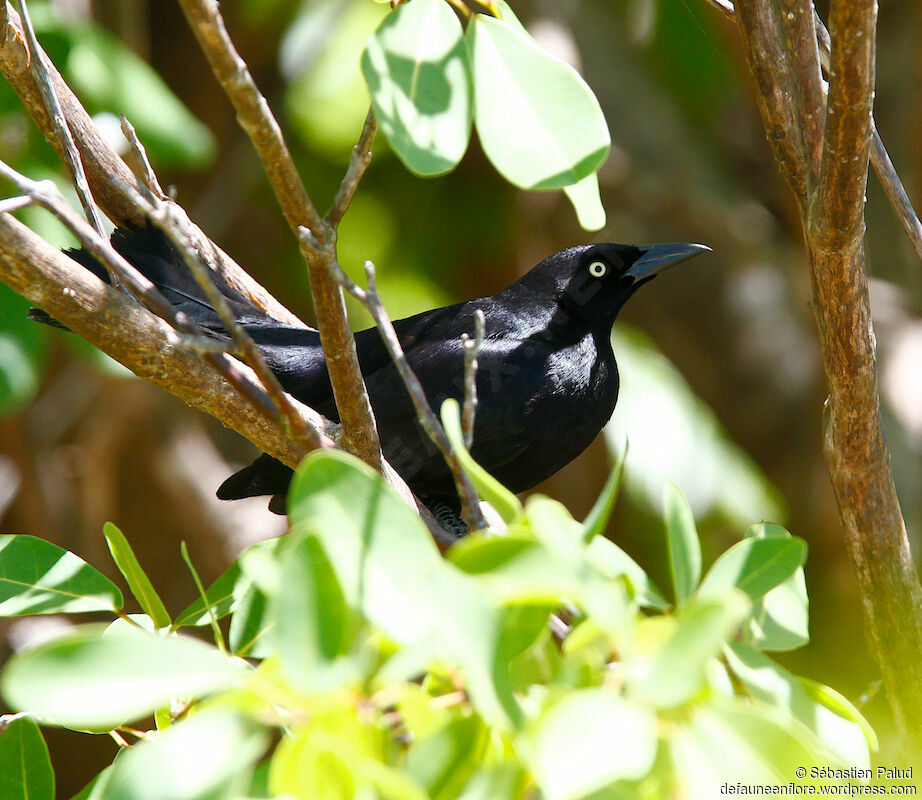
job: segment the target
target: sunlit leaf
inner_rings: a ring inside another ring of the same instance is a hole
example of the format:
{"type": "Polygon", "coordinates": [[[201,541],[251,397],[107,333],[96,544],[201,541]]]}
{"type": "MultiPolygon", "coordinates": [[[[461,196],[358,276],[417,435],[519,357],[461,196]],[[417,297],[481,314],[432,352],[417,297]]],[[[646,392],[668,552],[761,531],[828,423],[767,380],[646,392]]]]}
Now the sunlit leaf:
{"type": "Polygon", "coordinates": [[[107,578],[74,554],[36,537],[23,534],[0,535],[0,616],[16,616],[36,614],[75,613],[98,611],[116,612],[123,606],[123,598],[119,589],[107,578]]]}
{"type": "Polygon", "coordinates": [[[392,148],[411,171],[421,175],[437,175],[453,169],[466,151],[471,128],[472,104],[468,57],[461,26],[456,16],[443,0],[413,0],[399,6],[387,16],[369,40],[361,59],[362,70],[371,94],[378,121],[392,148]]]}
{"type": "Polygon", "coordinates": [[[441,419],[447,435],[461,463],[481,497],[492,505],[506,523],[511,523],[522,514],[522,507],[515,495],[507,489],[474,460],[465,447],[463,441],[460,406],[456,399],[450,398],[443,402],[441,409],[441,419]]]}
{"type": "Polygon", "coordinates": [[[153,621],[157,629],[171,626],[171,619],[161,599],[141,566],[130,545],[121,530],[111,522],[106,522],[103,527],[103,533],[110,551],[120,571],[125,578],[131,591],[143,610],[153,621]]]}
{"type": "Polygon", "coordinates": [[[571,692],[542,715],[532,735],[530,745],[530,760],[543,796],[550,800],[572,800],[580,798],[617,780],[643,778],[653,766],[657,748],[657,723],[655,714],[648,708],[629,702],[610,690],[599,688],[571,692]]]}
{"type": "Polygon", "coordinates": [[[494,18],[477,13],[468,26],[466,36],[470,49],[474,83],[475,124],[485,152],[499,172],[511,182],[523,188],[560,188],[572,186],[597,170],[608,154],[610,139],[604,116],[593,93],[574,69],[545,51],[521,29],[494,18]]]}
{"type": "Polygon", "coordinates": [[[426,791],[433,800],[456,798],[464,786],[482,766],[482,752],[488,732],[481,720],[474,716],[452,718],[444,725],[428,735],[415,740],[408,749],[405,769],[426,791]]]}
{"type": "Polygon", "coordinates": [[[790,578],[806,559],[806,542],[797,538],[771,537],[767,538],[746,538],[725,551],[712,566],[701,583],[698,592],[702,597],[723,592],[732,587],[742,590],[754,601],[790,578]]]}
{"type": "Polygon", "coordinates": [[[569,186],[564,186],[563,190],[575,209],[579,223],[585,230],[594,231],[602,229],[606,223],[606,213],[601,200],[597,174],[592,173],[576,183],[569,186]]]}
{"type": "Polygon", "coordinates": [[[240,797],[248,784],[253,765],[268,745],[266,734],[251,721],[237,714],[226,711],[207,710],[193,715],[154,737],[136,744],[114,765],[106,786],[105,800],[220,800],[240,797]]]}
{"type": "Polygon", "coordinates": [[[6,664],[0,682],[3,695],[13,708],[31,710],[41,717],[72,728],[106,730],[141,717],[169,704],[173,697],[195,698],[232,685],[241,675],[242,666],[229,661],[216,649],[197,640],[181,637],[158,638],[138,631],[118,630],[103,636],[99,626],[85,626],[33,649],[15,654],[6,664]]]}
{"type": "Polygon", "coordinates": [[[701,548],[692,512],[680,489],[672,483],[668,483],[664,489],[664,511],[669,559],[676,599],[680,603],[686,600],[698,585],[701,574],[701,548]]]}
{"type": "Polygon", "coordinates": [[[625,576],[633,589],[636,601],[644,607],[662,610],[668,608],[669,604],[641,567],[626,553],[613,542],[601,536],[596,536],[588,545],[586,557],[599,571],[613,578],[625,576]]]}
{"type": "Polygon", "coordinates": [[[867,722],[848,701],[820,684],[810,682],[810,691],[803,680],[792,674],[763,654],[741,642],[732,642],[725,649],[726,661],[736,678],[752,696],[768,705],[786,710],[815,734],[821,744],[847,764],[866,769],[870,767],[869,743],[877,744],[873,730],[867,722]],[[819,701],[818,697],[828,700],[834,705],[834,709],[819,701]]]}
{"type": "MultiPolygon", "coordinates": [[[[802,566],[788,579],[755,602],[748,624],[747,639],[760,650],[782,651],[795,649],[804,645],[809,641],[809,605],[804,572],[802,566]]],[[[750,527],[746,534],[747,538],[764,538],[777,537],[791,539],[791,534],[781,526],[768,523],[761,523],[750,527]]]]}
{"type": "Polygon", "coordinates": [[[316,534],[333,566],[347,602],[395,642],[411,647],[424,643],[460,667],[468,683],[472,700],[484,716],[493,721],[517,717],[518,709],[506,671],[495,663],[501,626],[499,615],[477,582],[443,560],[420,519],[372,469],[354,457],[340,451],[327,450],[310,453],[297,470],[289,492],[289,516],[293,530],[316,534]]]}
{"type": "Polygon", "coordinates": [[[670,708],[691,700],[705,685],[707,663],[719,653],[722,646],[739,626],[749,609],[748,598],[736,589],[722,596],[704,599],[693,599],[679,612],[675,629],[646,667],[639,670],[634,679],[635,690],[639,697],[646,699],[661,708],[670,708]]]}
{"type": "Polygon", "coordinates": [[[604,533],[617,500],[622,478],[627,451],[626,446],[614,463],[604,486],[592,508],[583,523],[584,532],[583,536],[586,543],[591,542],[593,538],[604,533]]]}
{"type": "Polygon", "coordinates": [[[23,716],[11,721],[0,734],[0,796],[6,800],[55,800],[55,779],[47,747],[38,725],[33,718],[23,716]]]}

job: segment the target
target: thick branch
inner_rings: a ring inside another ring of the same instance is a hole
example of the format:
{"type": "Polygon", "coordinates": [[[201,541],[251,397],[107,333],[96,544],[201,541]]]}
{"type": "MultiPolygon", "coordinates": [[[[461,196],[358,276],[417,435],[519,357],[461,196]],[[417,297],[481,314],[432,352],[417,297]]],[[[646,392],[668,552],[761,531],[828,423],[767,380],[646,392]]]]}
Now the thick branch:
{"type": "MultiPolygon", "coordinates": [[[[145,210],[135,200],[145,188],[100,133],[89,115],[46,56],[45,61],[53,88],[78,150],[95,200],[110,219],[119,224],[129,223],[145,225],[145,210]]],[[[0,70],[22,100],[24,106],[47,140],[64,156],[29,66],[29,54],[20,18],[7,0],[0,0],[0,70]]],[[[196,251],[208,267],[221,274],[228,283],[280,321],[302,325],[298,319],[224,253],[215,247],[197,226],[188,223],[181,233],[194,242],[196,251]]]]}
{"type": "Polygon", "coordinates": [[[819,189],[811,204],[809,236],[814,239],[819,238],[830,247],[847,244],[857,235],[863,234],[864,204],[871,139],[875,68],[876,0],[849,0],[849,2],[834,2],[831,7],[830,24],[832,41],[826,121],[819,189]]]}
{"type": "Polygon", "coordinates": [[[266,100],[256,86],[244,62],[235,49],[228,35],[215,0],[180,0],[180,4],[215,76],[235,108],[240,125],[247,133],[261,161],[289,225],[296,235],[300,227],[307,227],[320,247],[311,247],[299,238],[302,253],[308,265],[321,343],[325,353],[335,400],[343,425],[343,445],[380,471],[381,467],[381,452],[373,416],[359,366],[354,340],[348,322],[342,289],[329,274],[329,262],[335,255],[335,236],[332,230],[320,217],[303,186],[278,125],[266,100]]]}
{"type": "MultiPolygon", "coordinates": [[[[98,278],[8,215],[0,215],[0,280],[121,363],[137,375],[179,397],[191,406],[205,411],[248,438],[262,450],[290,466],[297,466],[304,453],[198,356],[186,350],[167,324],[98,278]]],[[[339,428],[312,410],[298,403],[298,409],[305,419],[323,431],[326,446],[333,446],[339,428]]],[[[238,369],[252,375],[246,367],[240,365],[238,369]]]]}
{"type": "Polygon", "coordinates": [[[753,1],[737,3],[736,12],[747,58],[758,88],[757,99],[766,133],[783,176],[788,183],[801,207],[807,203],[807,160],[796,109],[791,100],[796,94],[790,71],[786,42],[772,2],[753,1]]]}

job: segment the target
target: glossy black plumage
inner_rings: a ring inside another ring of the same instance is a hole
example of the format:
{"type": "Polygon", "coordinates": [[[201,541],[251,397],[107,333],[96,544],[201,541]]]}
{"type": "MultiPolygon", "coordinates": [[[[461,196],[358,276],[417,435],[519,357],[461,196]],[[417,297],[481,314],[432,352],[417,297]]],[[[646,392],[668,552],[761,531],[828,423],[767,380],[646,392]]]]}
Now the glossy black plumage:
{"type": "MultiPolygon", "coordinates": [[[[556,472],[586,448],[609,419],[615,407],[620,383],[609,334],[617,313],[637,288],[663,269],[708,249],[697,244],[635,246],[600,244],[575,247],[553,255],[496,295],[429,311],[394,322],[399,339],[436,410],[447,397],[463,397],[463,355],[461,333],[474,333],[474,310],[483,310],[486,324],[477,382],[479,399],[472,452],[477,461],[515,492],[527,490],[556,472]]],[[[419,496],[457,508],[457,498],[447,466],[419,426],[409,397],[375,328],[356,333],[357,352],[377,421],[384,455],[419,496]]],[[[280,324],[219,281],[243,327],[250,333],[287,392],[334,420],[338,418],[317,331],[280,324]]],[[[115,231],[112,240],[115,248],[152,280],[176,306],[214,335],[224,337],[223,326],[165,238],[151,229],[115,231]]],[[[292,472],[265,454],[248,467],[227,479],[217,493],[223,499],[270,494],[284,496],[292,472]]],[[[104,278],[104,269],[82,250],[69,254],[104,278]]]]}

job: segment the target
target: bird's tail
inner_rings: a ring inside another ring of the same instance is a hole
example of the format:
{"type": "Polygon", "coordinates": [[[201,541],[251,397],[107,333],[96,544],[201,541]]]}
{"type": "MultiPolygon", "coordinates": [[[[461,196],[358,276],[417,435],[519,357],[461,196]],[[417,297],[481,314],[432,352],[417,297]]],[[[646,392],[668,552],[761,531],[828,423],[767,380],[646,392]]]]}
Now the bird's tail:
{"type": "MultiPolygon", "coordinates": [[[[184,263],[183,259],[163,232],[153,226],[116,228],[110,237],[115,250],[152,282],[177,310],[182,312],[204,329],[220,336],[226,333],[224,326],[184,263]]],[[[212,278],[217,288],[227,299],[237,319],[242,322],[256,322],[269,316],[229,286],[219,275],[212,273],[212,278]]],[[[92,254],[83,249],[69,249],[64,253],[107,283],[111,282],[107,270],[92,254]]],[[[40,309],[32,308],[29,312],[30,319],[61,328],[66,327],[40,309]]]]}

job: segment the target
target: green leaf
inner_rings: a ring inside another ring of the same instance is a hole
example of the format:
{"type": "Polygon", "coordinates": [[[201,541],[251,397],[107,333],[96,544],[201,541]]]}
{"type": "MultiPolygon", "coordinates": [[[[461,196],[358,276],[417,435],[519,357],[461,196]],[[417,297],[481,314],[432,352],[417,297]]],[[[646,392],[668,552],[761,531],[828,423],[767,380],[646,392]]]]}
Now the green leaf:
{"type": "MultiPolygon", "coordinates": [[[[207,602],[211,607],[215,619],[220,619],[235,610],[253,581],[242,573],[240,562],[249,552],[264,551],[271,554],[280,546],[281,539],[275,538],[254,544],[245,550],[205,592],[207,602]]],[[[174,628],[188,625],[199,626],[210,624],[210,616],[206,606],[206,602],[199,598],[184,610],[174,622],[174,628]]]]}
{"type": "Polygon", "coordinates": [[[632,588],[636,602],[643,607],[661,610],[669,609],[669,604],[641,567],[615,543],[601,536],[597,536],[588,544],[586,559],[599,571],[611,578],[625,577],[632,588]]]}
{"type": "Polygon", "coordinates": [[[580,226],[586,230],[595,231],[602,229],[606,223],[606,213],[601,200],[597,174],[592,173],[576,183],[562,189],[575,209],[580,226]]]}
{"type": "Polygon", "coordinates": [[[475,716],[452,718],[444,725],[428,735],[413,741],[408,750],[404,770],[422,786],[433,800],[453,800],[482,765],[481,761],[487,733],[484,723],[475,716]]]}
{"type": "Polygon", "coordinates": [[[381,129],[394,151],[413,173],[428,176],[442,174],[454,168],[466,151],[470,134],[472,111],[471,88],[467,52],[459,19],[443,0],[413,0],[398,7],[387,16],[369,40],[361,57],[361,66],[381,129]]]}
{"type": "Polygon", "coordinates": [[[0,417],[13,413],[24,406],[38,390],[45,356],[45,332],[25,317],[30,303],[18,295],[4,284],[0,284],[0,417]]]}
{"type": "Polygon", "coordinates": [[[664,488],[663,498],[667,541],[671,573],[677,602],[681,604],[692,594],[700,581],[701,573],[701,549],[692,512],[681,490],[674,483],[668,483],[664,488]]]}
{"type": "Polygon", "coordinates": [[[468,25],[466,37],[470,49],[474,84],[475,124],[485,152],[498,171],[513,184],[528,189],[568,188],[595,172],[605,160],[609,150],[610,138],[603,114],[593,93],[573,68],[542,50],[532,38],[515,26],[477,13],[468,25]]]}
{"type": "Polygon", "coordinates": [[[120,589],[107,578],[74,554],[36,537],[23,534],[0,535],[0,616],[13,616],[100,611],[116,612],[122,608],[123,600],[120,589]]]}
{"type": "Polygon", "coordinates": [[[519,790],[523,780],[523,771],[517,763],[509,762],[499,762],[501,763],[482,764],[477,772],[470,780],[457,800],[516,800],[522,796],[519,790]]]}
{"type": "Polygon", "coordinates": [[[691,798],[719,797],[722,786],[740,783],[748,784],[786,785],[791,782],[797,768],[804,768],[808,773],[811,767],[827,763],[817,751],[807,732],[783,714],[774,713],[769,709],[747,706],[740,701],[726,700],[717,704],[695,708],[689,720],[677,726],[669,741],[669,747],[678,782],[691,798]]]}
{"type": "Polygon", "coordinates": [[[676,628],[648,664],[641,663],[634,677],[634,687],[638,695],[660,708],[671,708],[692,700],[705,686],[707,663],[720,652],[721,647],[735,631],[749,610],[748,597],[736,590],[732,590],[723,596],[691,600],[678,614],[676,628]]]}
{"type": "Polygon", "coordinates": [[[340,657],[347,652],[356,627],[336,575],[320,541],[314,535],[299,536],[294,544],[286,549],[282,567],[280,588],[270,600],[270,617],[274,622],[273,637],[283,670],[292,686],[307,691],[328,689],[360,678],[355,665],[340,657]]]}
{"type": "Polygon", "coordinates": [[[732,642],[724,650],[728,666],[750,695],[760,701],[787,711],[816,735],[817,739],[830,752],[847,764],[863,768],[870,768],[869,744],[877,745],[876,736],[868,723],[846,699],[821,684],[810,682],[810,687],[819,697],[814,696],[803,680],[792,674],[763,654],[741,642],[732,642]],[[817,698],[829,699],[836,708],[831,709],[817,698]]]}
{"type": "Polygon", "coordinates": [[[735,587],[746,593],[754,601],[791,577],[805,562],[807,549],[806,543],[800,538],[771,537],[767,538],[747,538],[734,545],[721,555],[707,573],[698,590],[701,597],[722,593],[730,588],[735,587]]]}
{"type": "MultiPolygon", "coordinates": [[[[803,568],[799,567],[794,574],[780,585],[774,588],[754,604],[748,625],[747,638],[756,647],[761,650],[785,651],[801,647],[809,641],[809,605],[803,568]]],[[[761,523],[750,527],[746,534],[746,538],[792,538],[790,533],[781,526],[768,523],[761,523]]]]}
{"type": "Polygon", "coordinates": [[[119,528],[109,521],[103,525],[103,534],[113,558],[120,571],[125,578],[131,591],[143,610],[153,621],[157,628],[165,628],[171,626],[171,619],[163,603],[137,559],[129,543],[119,528]]]}
{"type": "Polygon", "coordinates": [[[241,715],[224,710],[206,710],[193,715],[156,736],[133,745],[127,753],[114,764],[106,787],[105,800],[220,800],[240,797],[248,785],[253,765],[267,747],[267,736],[255,724],[241,715]]]}
{"type": "Polygon", "coordinates": [[[33,649],[15,654],[5,666],[0,682],[3,695],[12,707],[31,710],[41,717],[77,729],[107,730],[150,713],[169,704],[173,697],[195,698],[232,685],[241,675],[242,666],[229,661],[214,648],[197,640],[176,636],[161,638],[121,627],[104,635],[98,625],[82,627],[33,649]]]}
{"type": "Polygon", "coordinates": [[[657,722],[655,714],[649,709],[626,700],[606,688],[572,691],[541,716],[530,738],[530,762],[543,796],[549,800],[570,800],[583,797],[617,780],[633,780],[643,778],[652,769],[657,749],[657,722]]]}
{"type": "Polygon", "coordinates": [[[6,800],[55,800],[55,779],[47,747],[38,725],[33,718],[25,716],[12,720],[0,734],[0,796],[6,800]]]}
{"type": "Polygon", "coordinates": [[[618,497],[628,448],[625,446],[612,468],[600,494],[583,523],[583,537],[585,542],[589,543],[597,536],[603,535],[606,529],[618,497]]]}
{"type": "Polygon", "coordinates": [[[798,679],[810,697],[837,715],[858,725],[862,732],[871,751],[876,752],[880,749],[877,735],[868,721],[850,701],[834,689],[804,677],[799,677],[798,679]]]}
{"type": "Polygon", "coordinates": [[[232,653],[238,656],[252,658],[264,658],[275,653],[274,640],[270,635],[276,622],[269,614],[269,600],[266,594],[251,583],[242,595],[233,615],[228,633],[228,643],[232,653]]]}
{"type": "Polygon", "coordinates": [[[516,520],[522,513],[522,507],[516,496],[506,488],[475,461],[465,447],[462,430],[460,406],[456,399],[450,398],[444,401],[441,408],[441,419],[446,433],[462,465],[480,496],[492,505],[504,521],[508,524],[516,520]]]}
{"type": "Polygon", "coordinates": [[[399,645],[414,646],[424,645],[459,666],[468,683],[472,700],[480,712],[491,721],[507,721],[519,714],[505,667],[496,663],[501,620],[479,583],[444,561],[419,518],[371,468],[346,453],[330,450],[310,454],[297,469],[289,494],[289,515],[293,530],[316,534],[329,558],[349,606],[360,611],[364,617],[399,645]]]}

